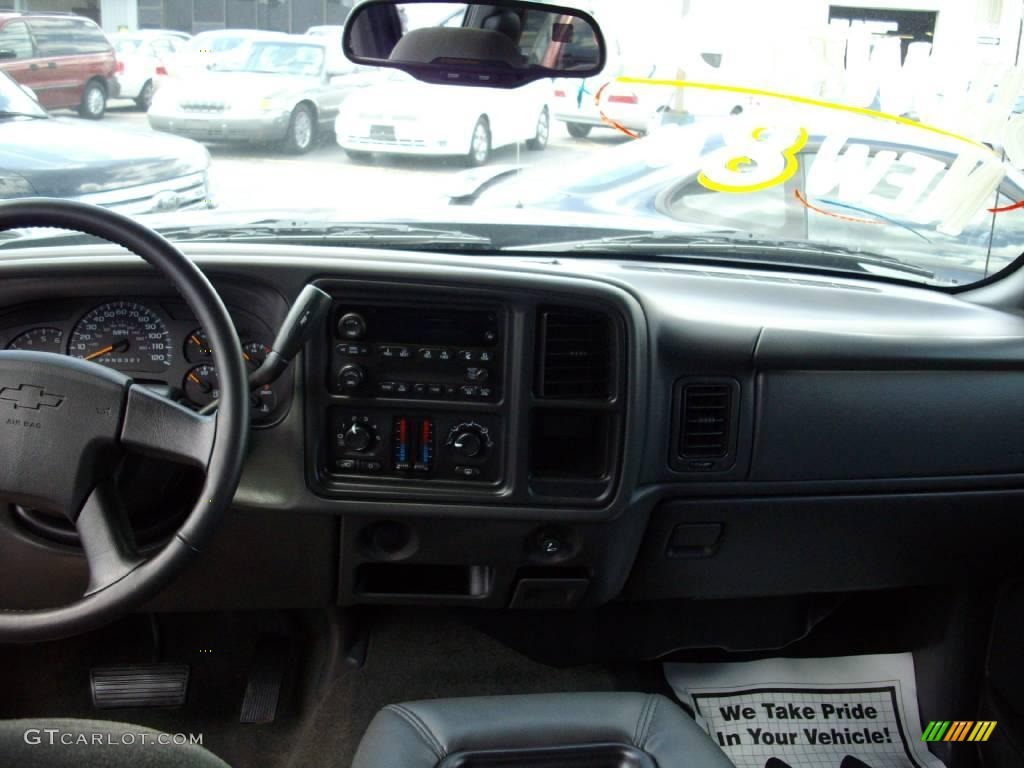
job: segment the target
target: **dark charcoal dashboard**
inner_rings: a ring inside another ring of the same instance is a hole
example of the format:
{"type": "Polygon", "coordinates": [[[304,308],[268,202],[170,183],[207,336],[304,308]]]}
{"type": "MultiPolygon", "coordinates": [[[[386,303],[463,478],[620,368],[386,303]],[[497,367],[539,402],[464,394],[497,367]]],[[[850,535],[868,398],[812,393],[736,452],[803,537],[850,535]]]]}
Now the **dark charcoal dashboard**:
{"type": "MultiPolygon", "coordinates": [[[[935,291],[879,282],[732,268],[571,259],[480,258],[311,248],[210,245],[191,253],[220,290],[249,353],[268,343],[301,287],[311,281],[333,296],[329,317],[269,398],[255,400],[250,454],[234,505],[214,548],[153,605],[172,609],[292,607],[366,603],[403,603],[534,609],[675,598],[740,598],[874,589],[951,581],[970,568],[994,569],[1015,561],[1024,534],[1018,520],[1024,469],[1024,321],[1015,313],[935,291]]],[[[203,340],[188,310],[141,264],[113,253],[75,261],[43,252],[0,261],[0,343],[44,346],[114,365],[197,404],[214,389],[200,389],[203,340]]],[[[0,540],[0,604],[28,607],[73,595],[85,572],[72,543],[52,541],[11,512],[0,540]]]]}

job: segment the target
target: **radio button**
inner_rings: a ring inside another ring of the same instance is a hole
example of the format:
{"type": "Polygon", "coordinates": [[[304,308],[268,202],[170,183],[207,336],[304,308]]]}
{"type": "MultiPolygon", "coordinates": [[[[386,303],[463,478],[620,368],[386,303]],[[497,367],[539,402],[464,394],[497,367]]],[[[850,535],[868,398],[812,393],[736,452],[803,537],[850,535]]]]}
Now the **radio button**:
{"type": "Polygon", "coordinates": [[[479,391],[478,387],[471,385],[464,385],[460,387],[460,392],[463,397],[476,397],[479,391]]]}
{"type": "Polygon", "coordinates": [[[338,343],[335,348],[337,353],[348,356],[357,357],[365,356],[369,354],[369,349],[366,345],[338,343]]]}
{"type": "Polygon", "coordinates": [[[480,351],[477,358],[479,362],[491,362],[493,359],[493,353],[489,351],[480,351]]]}
{"type": "Polygon", "coordinates": [[[455,385],[451,384],[444,384],[444,390],[445,396],[450,397],[456,396],[459,392],[459,388],[455,385]]]}
{"type": "Polygon", "coordinates": [[[405,382],[395,382],[394,390],[395,394],[408,394],[410,391],[410,385],[405,382]]]}
{"type": "Polygon", "coordinates": [[[377,473],[383,471],[383,463],[376,460],[359,461],[359,470],[369,473],[377,473]]]}
{"type": "Polygon", "coordinates": [[[428,347],[418,349],[417,355],[420,360],[429,362],[440,361],[447,361],[451,359],[451,353],[449,349],[428,347]]]}
{"type": "Polygon", "coordinates": [[[460,361],[467,362],[474,362],[478,359],[476,351],[472,350],[458,350],[457,356],[460,361]]]}
{"type": "Polygon", "coordinates": [[[416,395],[422,396],[427,394],[427,385],[423,383],[414,383],[413,386],[413,390],[416,395]]]}
{"type": "Polygon", "coordinates": [[[341,459],[336,461],[336,467],[341,471],[355,471],[358,466],[358,462],[354,459],[341,459]]]}
{"type": "Polygon", "coordinates": [[[442,396],[444,393],[444,387],[439,384],[432,384],[428,386],[428,393],[433,396],[442,396]]]}
{"type": "Polygon", "coordinates": [[[465,478],[473,479],[479,477],[481,472],[480,468],[467,466],[456,466],[454,469],[455,474],[465,478]]]}
{"type": "Polygon", "coordinates": [[[482,398],[490,398],[492,395],[492,388],[484,386],[478,388],[478,396],[482,398]]]}
{"type": "Polygon", "coordinates": [[[396,387],[396,383],[392,381],[384,381],[379,383],[378,388],[379,392],[383,394],[390,394],[394,393],[396,387]]]}

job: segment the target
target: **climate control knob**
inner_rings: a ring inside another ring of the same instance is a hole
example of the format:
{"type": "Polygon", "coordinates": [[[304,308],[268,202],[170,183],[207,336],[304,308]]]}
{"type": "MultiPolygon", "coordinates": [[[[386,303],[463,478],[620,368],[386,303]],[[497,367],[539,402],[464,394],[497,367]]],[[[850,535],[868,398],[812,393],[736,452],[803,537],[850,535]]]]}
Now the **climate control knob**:
{"type": "Polygon", "coordinates": [[[352,392],[358,389],[362,385],[365,380],[365,374],[361,366],[349,364],[342,367],[339,372],[337,378],[339,387],[346,391],[352,392]]]}
{"type": "Polygon", "coordinates": [[[458,424],[450,430],[446,444],[454,453],[463,458],[472,458],[480,456],[493,445],[488,430],[475,422],[458,424]]]}
{"type": "Polygon", "coordinates": [[[481,451],[483,447],[482,441],[478,433],[467,431],[457,435],[453,441],[452,447],[456,453],[463,457],[470,458],[477,456],[481,451]]]}
{"type": "Polygon", "coordinates": [[[373,443],[375,436],[373,432],[369,427],[357,423],[351,425],[348,430],[344,433],[343,439],[344,447],[355,452],[362,452],[367,450],[373,443]]]}

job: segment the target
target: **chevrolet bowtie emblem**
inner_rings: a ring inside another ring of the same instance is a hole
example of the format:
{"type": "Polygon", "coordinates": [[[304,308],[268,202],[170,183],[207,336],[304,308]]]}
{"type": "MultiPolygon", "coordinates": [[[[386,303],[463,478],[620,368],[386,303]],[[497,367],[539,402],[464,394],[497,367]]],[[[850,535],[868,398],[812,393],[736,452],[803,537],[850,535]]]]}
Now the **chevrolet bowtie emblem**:
{"type": "Polygon", "coordinates": [[[19,408],[24,409],[38,410],[42,407],[57,408],[64,402],[64,396],[55,394],[47,393],[44,388],[32,385],[21,385],[17,387],[0,387],[0,401],[12,402],[15,409],[19,408]]]}

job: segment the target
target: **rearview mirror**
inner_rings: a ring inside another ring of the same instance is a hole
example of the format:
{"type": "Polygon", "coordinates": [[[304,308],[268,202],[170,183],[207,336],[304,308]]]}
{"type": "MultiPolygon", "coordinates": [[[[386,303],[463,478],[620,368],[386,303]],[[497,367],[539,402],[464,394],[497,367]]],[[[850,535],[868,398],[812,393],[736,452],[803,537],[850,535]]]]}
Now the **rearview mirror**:
{"type": "Polygon", "coordinates": [[[605,63],[605,42],[597,24],[590,15],[575,9],[515,0],[478,4],[424,0],[369,0],[350,12],[341,41],[345,55],[354,63],[399,69],[423,81],[451,85],[513,88],[544,78],[563,77],[584,78],[599,74],[605,63]]]}

